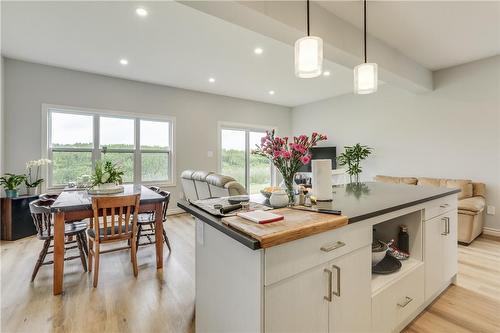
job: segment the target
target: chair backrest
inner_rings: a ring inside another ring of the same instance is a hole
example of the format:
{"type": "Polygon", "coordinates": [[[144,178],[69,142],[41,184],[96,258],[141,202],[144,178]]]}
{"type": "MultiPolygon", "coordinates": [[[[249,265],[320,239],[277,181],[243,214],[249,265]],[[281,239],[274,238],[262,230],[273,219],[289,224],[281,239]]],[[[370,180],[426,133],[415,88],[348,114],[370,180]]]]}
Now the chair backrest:
{"type": "Polygon", "coordinates": [[[160,187],[156,186],[150,186],[149,189],[157,193],[161,192],[160,191],[160,187]]]}
{"type": "Polygon", "coordinates": [[[59,195],[58,194],[54,194],[44,193],[39,196],[39,199],[46,200],[55,200],[57,199],[59,195]]]}
{"type": "Polygon", "coordinates": [[[52,218],[52,214],[50,208],[55,201],[56,200],[49,199],[45,200],[39,199],[32,201],[29,205],[32,218],[37,231],[38,236],[50,236],[52,231],[51,228],[52,218]]]}
{"type": "Polygon", "coordinates": [[[167,211],[169,203],[171,193],[163,190],[158,193],[167,199],[163,202],[162,213],[162,221],[165,222],[167,218],[167,211]]]}
{"type": "Polygon", "coordinates": [[[96,241],[102,238],[102,240],[125,239],[129,239],[137,227],[137,217],[139,209],[140,199],[140,194],[133,195],[125,196],[92,197],[92,206],[94,214],[93,222],[91,226],[94,229],[96,237],[95,236],[96,241]],[[100,228],[99,217],[102,216],[102,226],[105,232],[100,236],[100,228]],[[110,233],[106,232],[110,227],[110,233]],[[130,226],[130,222],[132,222],[132,226],[130,226]]]}

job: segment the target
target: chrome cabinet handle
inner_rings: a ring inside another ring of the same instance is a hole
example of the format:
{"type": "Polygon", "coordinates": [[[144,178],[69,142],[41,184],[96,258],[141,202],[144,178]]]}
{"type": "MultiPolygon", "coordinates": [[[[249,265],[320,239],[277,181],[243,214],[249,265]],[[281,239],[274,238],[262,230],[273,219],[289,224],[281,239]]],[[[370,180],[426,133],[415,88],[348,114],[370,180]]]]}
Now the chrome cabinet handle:
{"type": "Polygon", "coordinates": [[[398,306],[403,308],[407,306],[412,300],[413,302],[413,298],[411,298],[407,296],[405,296],[405,300],[401,303],[397,303],[398,306]]]}
{"type": "Polygon", "coordinates": [[[332,271],[325,268],[324,271],[324,272],[328,274],[328,295],[323,297],[323,298],[329,302],[332,302],[332,289],[333,277],[333,273],[332,271]]]}
{"type": "Polygon", "coordinates": [[[337,274],[336,275],[337,283],[336,288],[337,290],[332,293],[340,298],[340,278],[341,268],[339,266],[333,265],[331,267],[335,269],[337,274]]]}
{"type": "Polygon", "coordinates": [[[446,235],[449,235],[450,233],[450,219],[449,217],[445,217],[446,221],[446,235]]]}
{"type": "Polygon", "coordinates": [[[445,236],[449,233],[447,233],[448,229],[447,224],[447,217],[443,217],[442,216],[441,221],[444,221],[445,225],[444,224],[445,228],[444,232],[441,233],[441,235],[445,236]]]}
{"type": "Polygon", "coordinates": [[[325,252],[329,252],[337,249],[342,247],[346,245],[344,242],[338,241],[332,244],[326,245],[325,245],[320,248],[321,251],[325,252]]]}
{"type": "Polygon", "coordinates": [[[444,203],[446,204],[440,205],[440,208],[446,208],[450,205],[448,203],[444,203]]]}

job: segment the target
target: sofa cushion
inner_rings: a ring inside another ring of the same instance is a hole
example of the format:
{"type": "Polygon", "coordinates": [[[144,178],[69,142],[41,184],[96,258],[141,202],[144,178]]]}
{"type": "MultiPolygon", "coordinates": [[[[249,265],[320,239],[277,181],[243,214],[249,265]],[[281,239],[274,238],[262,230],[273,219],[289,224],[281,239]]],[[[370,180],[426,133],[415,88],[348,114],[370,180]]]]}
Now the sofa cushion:
{"type": "Polygon", "coordinates": [[[417,181],[417,179],[412,177],[396,177],[380,175],[377,175],[374,179],[379,182],[400,184],[416,185],[417,181]]]}
{"type": "Polygon", "coordinates": [[[219,187],[225,187],[226,183],[233,181],[235,181],[235,179],[229,176],[227,176],[216,174],[211,174],[207,176],[206,181],[208,184],[219,187]]]}
{"type": "Polygon", "coordinates": [[[423,177],[419,177],[417,181],[418,186],[419,185],[426,186],[433,186],[437,187],[442,186],[441,183],[441,179],[437,178],[431,178],[423,177]]]}
{"type": "Polygon", "coordinates": [[[481,197],[471,197],[469,198],[465,198],[458,201],[458,206],[459,212],[462,211],[466,211],[474,213],[478,213],[484,210],[485,204],[485,199],[481,197]]]}
{"type": "Polygon", "coordinates": [[[472,181],[470,180],[454,179],[446,179],[445,186],[448,188],[457,188],[461,190],[461,192],[457,194],[459,200],[472,197],[473,191],[472,181]]]}
{"type": "Polygon", "coordinates": [[[480,196],[484,198],[486,197],[486,191],[485,184],[483,183],[477,183],[473,182],[472,184],[473,188],[473,192],[472,196],[480,196]]]}
{"type": "Polygon", "coordinates": [[[192,177],[192,179],[199,181],[205,181],[206,177],[210,174],[211,174],[211,172],[203,171],[199,170],[201,171],[197,171],[193,172],[192,177]]]}
{"type": "Polygon", "coordinates": [[[193,170],[184,170],[181,174],[181,178],[188,179],[192,179],[192,176],[194,172],[193,170]]]}

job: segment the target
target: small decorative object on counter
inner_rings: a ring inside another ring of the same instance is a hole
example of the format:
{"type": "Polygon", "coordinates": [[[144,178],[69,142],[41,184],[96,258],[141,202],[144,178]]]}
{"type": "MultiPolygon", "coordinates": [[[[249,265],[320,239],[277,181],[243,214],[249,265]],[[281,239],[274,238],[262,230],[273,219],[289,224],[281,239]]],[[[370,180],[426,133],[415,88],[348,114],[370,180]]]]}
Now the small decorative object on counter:
{"type": "Polygon", "coordinates": [[[241,202],[241,209],[243,212],[247,212],[250,211],[250,206],[249,202],[241,202]]]}
{"type": "Polygon", "coordinates": [[[409,240],[408,229],[406,225],[400,225],[400,230],[398,236],[398,246],[400,250],[406,253],[409,253],[409,240]]]}
{"type": "Polygon", "coordinates": [[[275,135],[275,129],[266,132],[266,136],[261,139],[261,144],[256,146],[252,153],[268,158],[280,172],[282,176],[288,197],[288,205],[293,206],[295,203],[295,192],[294,187],[296,174],[303,165],[307,165],[311,160],[311,156],[309,153],[309,148],[316,146],[319,141],[323,141],[328,138],[324,135],[313,132],[310,138],[305,135],[301,135],[297,137],[293,137],[293,141],[287,137],[282,138],[275,135]]]}
{"type": "Polygon", "coordinates": [[[393,239],[387,244],[389,247],[388,251],[389,255],[390,255],[399,260],[406,260],[410,257],[409,253],[403,251],[395,246],[395,242],[393,239]]]}
{"type": "Polygon", "coordinates": [[[272,193],[269,199],[269,201],[272,207],[277,208],[286,207],[289,203],[289,199],[288,195],[285,191],[281,190],[283,191],[276,191],[272,193]]]}
{"type": "Polygon", "coordinates": [[[299,188],[299,200],[298,204],[300,205],[304,205],[305,203],[305,195],[303,190],[299,188]]]}
{"type": "Polygon", "coordinates": [[[358,144],[351,146],[344,146],[345,151],[338,156],[337,160],[339,166],[347,166],[347,173],[350,178],[350,183],[360,183],[359,176],[362,171],[361,167],[360,162],[368,157],[372,153],[373,149],[367,146],[358,144]]]}

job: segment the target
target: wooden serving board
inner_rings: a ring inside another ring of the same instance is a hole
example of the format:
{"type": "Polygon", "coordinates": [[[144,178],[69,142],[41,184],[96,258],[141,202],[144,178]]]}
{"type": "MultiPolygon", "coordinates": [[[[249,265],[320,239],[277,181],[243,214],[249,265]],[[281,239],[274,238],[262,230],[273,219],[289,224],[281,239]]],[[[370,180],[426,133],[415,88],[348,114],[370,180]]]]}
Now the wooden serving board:
{"type": "Polygon", "coordinates": [[[312,235],[347,225],[348,221],[348,217],[341,215],[335,215],[285,208],[269,211],[275,214],[284,216],[284,220],[279,221],[266,224],[259,224],[242,218],[237,216],[223,218],[222,223],[230,226],[258,240],[262,248],[267,248],[312,235]]]}

